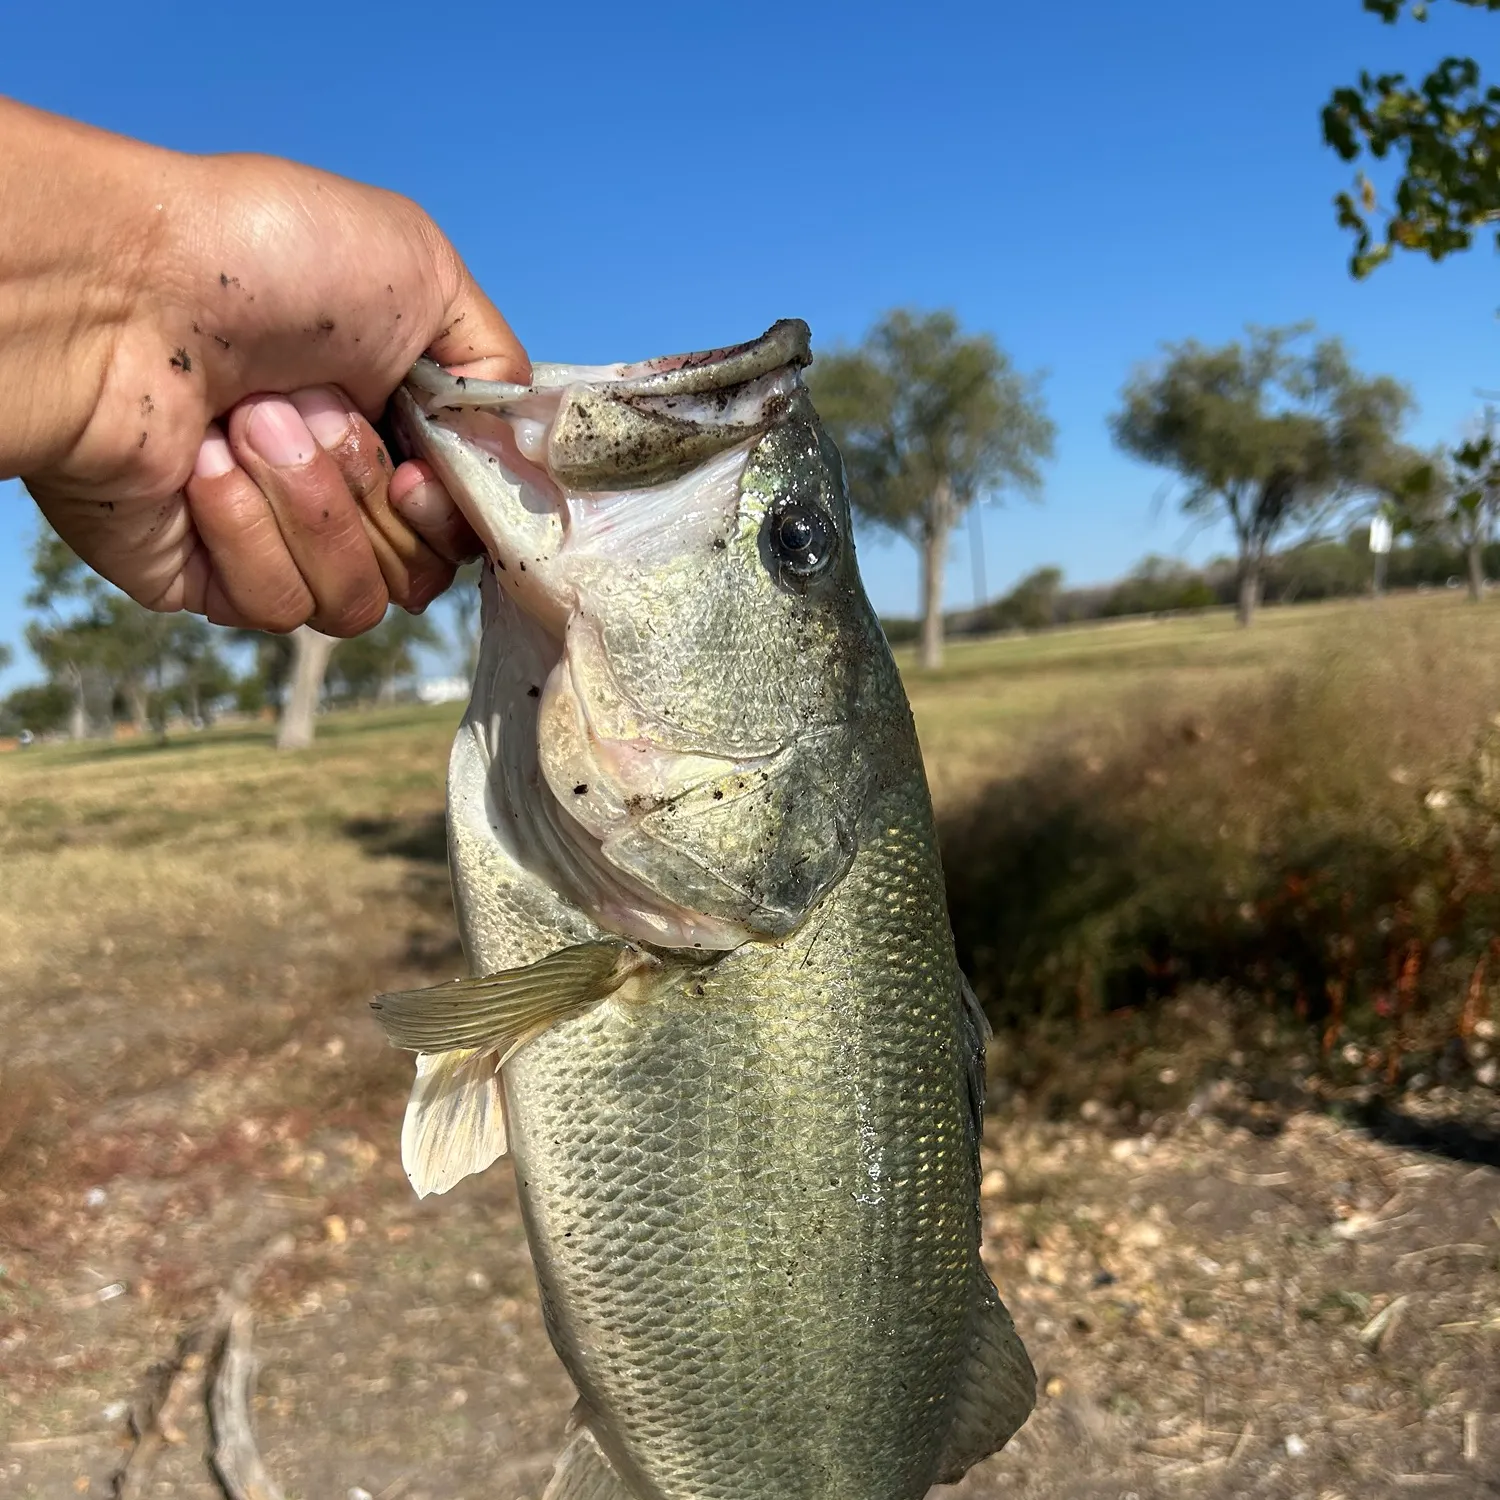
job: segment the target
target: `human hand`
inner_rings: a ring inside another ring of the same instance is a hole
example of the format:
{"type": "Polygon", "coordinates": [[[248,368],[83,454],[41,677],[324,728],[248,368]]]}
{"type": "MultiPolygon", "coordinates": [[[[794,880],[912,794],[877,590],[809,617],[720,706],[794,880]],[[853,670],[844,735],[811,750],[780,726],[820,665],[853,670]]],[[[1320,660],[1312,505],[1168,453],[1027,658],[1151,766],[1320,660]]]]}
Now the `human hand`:
{"type": "Polygon", "coordinates": [[[150,609],[190,609],[218,622],[285,631],[305,622],[328,634],[351,635],[378,622],[390,601],[418,610],[450,583],[455,565],[479,546],[435,477],[417,463],[394,468],[370,423],[417,356],[427,350],[441,362],[487,378],[526,380],[526,354],[430,219],[406,199],[288,162],[258,157],[188,158],[0,104],[0,331],[5,330],[7,282],[42,286],[41,313],[18,319],[20,338],[0,341],[0,473],[19,472],[56,529],[91,566],[150,609]],[[45,186],[6,170],[39,152],[59,182],[90,180],[91,194],[48,206],[45,186]]]}

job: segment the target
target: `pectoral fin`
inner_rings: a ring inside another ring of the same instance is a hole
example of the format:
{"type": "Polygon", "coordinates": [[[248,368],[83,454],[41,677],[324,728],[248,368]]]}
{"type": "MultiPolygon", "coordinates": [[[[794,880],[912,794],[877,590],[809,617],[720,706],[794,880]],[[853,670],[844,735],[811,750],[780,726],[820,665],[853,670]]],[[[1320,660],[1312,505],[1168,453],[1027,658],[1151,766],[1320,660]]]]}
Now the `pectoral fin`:
{"type": "Polygon", "coordinates": [[[403,1166],[418,1196],[446,1192],[465,1176],[484,1170],[507,1151],[499,1062],[491,1052],[465,1049],[417,1056],[417,1072],[404,1119],[401,1141],[403,1166]]]}
{"type": "Polygon", "coordinates": [[[501,1054],[501,1062],[521,1043],[544,1029],[584,1012],[638,975],[658,966],[655,959],[619,940],[583,943],[555,952],[532,964],[487,977],[463,979],[425,989],[381,995],[372,1004],[394,1046],[422,1053],[443,1053],[465,1048],[501,1054]]]}
{"type": "Polygon", "coordinates": [[[543,1500],[635,1500],[634,1493],[613,1467],[590,1430],[585,1425],[574,1432],[557,1461],[551,1478],[543,1494],[543,1500]]]}
{"type": "Polygon", "coordinates": [[[419,1196],[446,1191],[465,1176],[482,1170],[505,1153],[507,1145],[500,1068],[518,1047],[550,1026],[584,1012],[634,978],[660,967],[658,960],[621,941],[609,940],[574,945],[526,966],[483,978],[463,979],[426,989],[381,995],[372,1003],[394,1046],[417,1052],[417,1071],[402,1130],[402,1163],[419,1196]]]}

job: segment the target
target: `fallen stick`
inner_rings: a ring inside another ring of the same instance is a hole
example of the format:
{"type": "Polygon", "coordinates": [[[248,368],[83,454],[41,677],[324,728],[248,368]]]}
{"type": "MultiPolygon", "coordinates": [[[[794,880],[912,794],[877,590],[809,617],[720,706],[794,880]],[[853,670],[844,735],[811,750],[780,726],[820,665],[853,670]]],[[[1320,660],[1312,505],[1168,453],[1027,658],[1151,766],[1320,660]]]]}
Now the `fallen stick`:
{"type": "Polygon", "coordinates": [[[83,1445],[106,1438],[109,1434],[96,1431],[26,1439],[9,1440],[5,1445],[8,1450],[15,1452],[47,1451],[83,1445]]]}
{"type": "Polygon", "coordinates": [[[163,1448],[185,1441],[179,1424],[188,1410],[201,1396],[207,1357],[216,1335],[209,1323],[201,1324],[182,1335],[157,1397],[147,1402],[143,1410],[131,1416],[136,1442],[113,1477],[114,1500],[136,1500],[145,1493],[152,1472],[163,1448]]]}
{"type": "Polygon", "coordinates": [[[232,1310],[208,1392],[208,1407],[214,1442],[210,1462],[224,1492],[232,1500],[284,1500],[283,1494],[266,1470],[255,1442],[250,1413],[259,1365],[251,1349],[252,1313],[243,1303],[232,1310]]]}
{"type": "MultiPolygon", "coordinates": [[[[185,1442],[182,1425],[191,1409],[204,1399],[210,1365],[222,1370],[223,1360],[217,1357],[227,1342],[236,1311],[242,1311],[254,1285],[270,1263],[290,1253],[294,1243],[290,1235],[279,1235],[251,1261],[239,1269],[217,1297],[213,1311],[182,1335],[161,1383],[157,1397],[131,1418],[135,1444],[112,1479],[114,1500],[141,1500],[163,1448],[185,1442]]],[[[229,1489],[230,1500],[262,1500],[252,1492],[244,1497],[229,1489]]],[[[274,1486],[265,1493],[266,1500],[281,1500],[274,1486]]]]}

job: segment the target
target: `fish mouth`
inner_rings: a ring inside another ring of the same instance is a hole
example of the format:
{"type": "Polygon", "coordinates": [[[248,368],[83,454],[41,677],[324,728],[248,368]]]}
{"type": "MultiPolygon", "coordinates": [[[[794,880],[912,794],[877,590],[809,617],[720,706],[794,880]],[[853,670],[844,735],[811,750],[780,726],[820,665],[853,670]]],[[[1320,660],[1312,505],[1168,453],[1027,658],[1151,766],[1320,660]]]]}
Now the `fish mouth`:
{"type": "Polygon", "coordinates": [[[525,631],[546,680],[509,688],[528,697],[496,717],[496,673],[477,678],[471,721],[508,724],[507,735],[486,747],[493,796],[531,802],[524,816],[512,805],[510,823],[524,830],[515,855],[572,897],[600,926],[655,945],[724,950],[786,929],[776,915],[756,913],[754,896],[702,877],[722,912],[696,910],[654,888],[629,851],[643,822],[689,798],[735,799],[786,747],[773,740],[708,741],[645,707],[615,673],[590,599],[601,578],[621,567],[650,567],[697,547],[721,546],[735,524],[742,474],[753,446],[791,409],[809,356],[807,325],[788,319],[752,342],[703,353],[604,367],[537,365],[530,387],[467,380],[422,360],[392,402],[397,445],[431,465],[487,550],[485,633],[525,631]],[[531,778],[506,774],[506,761],[535,759],[531,778]]]}

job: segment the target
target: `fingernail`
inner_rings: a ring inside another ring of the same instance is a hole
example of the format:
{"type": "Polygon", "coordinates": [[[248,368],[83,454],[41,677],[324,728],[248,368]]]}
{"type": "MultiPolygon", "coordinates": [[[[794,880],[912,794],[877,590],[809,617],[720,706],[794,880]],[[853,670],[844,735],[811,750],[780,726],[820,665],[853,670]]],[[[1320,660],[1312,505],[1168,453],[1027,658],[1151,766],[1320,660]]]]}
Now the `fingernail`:
{"type": "Polygon", "coordinates": [[[234,469],[235,461],[225,437],[219,428],[211,425],[202,439],[194,467],[194,477],[210,479],[221,477],[234,469]]]}
{"type": "Polygon", "coordinates": [[[346,403],[328,387],[314,387],[293,393],[289,398],[320,445],[326,450],[336,449],[346,440],[351,426],[351,419],[346,403]]]}
{"type": "Polygon", "coordinates": [[[393,477],[388,490],[389,501],[409,523],[422,527],[434,527],[440,525],[455,509],[444,487],[417,471],[414,476],[408,466],[403,465],[393,477]]]}
{"type": "Polygon", "coordinates": [[[265,462],[276,468],[299,467],[309,462],[317,451],[317,445],[297,409],[286,398],[274,397],[256,403],[247,421],[246,438],[250,445],[265,462]]]}
{"type": "Polygon", "coordinates": [[[428,482],[421,470],[411,463],[402,463],[397,467],[388,484],[388,497],[393,504],[400,504],[428,482]]]}

